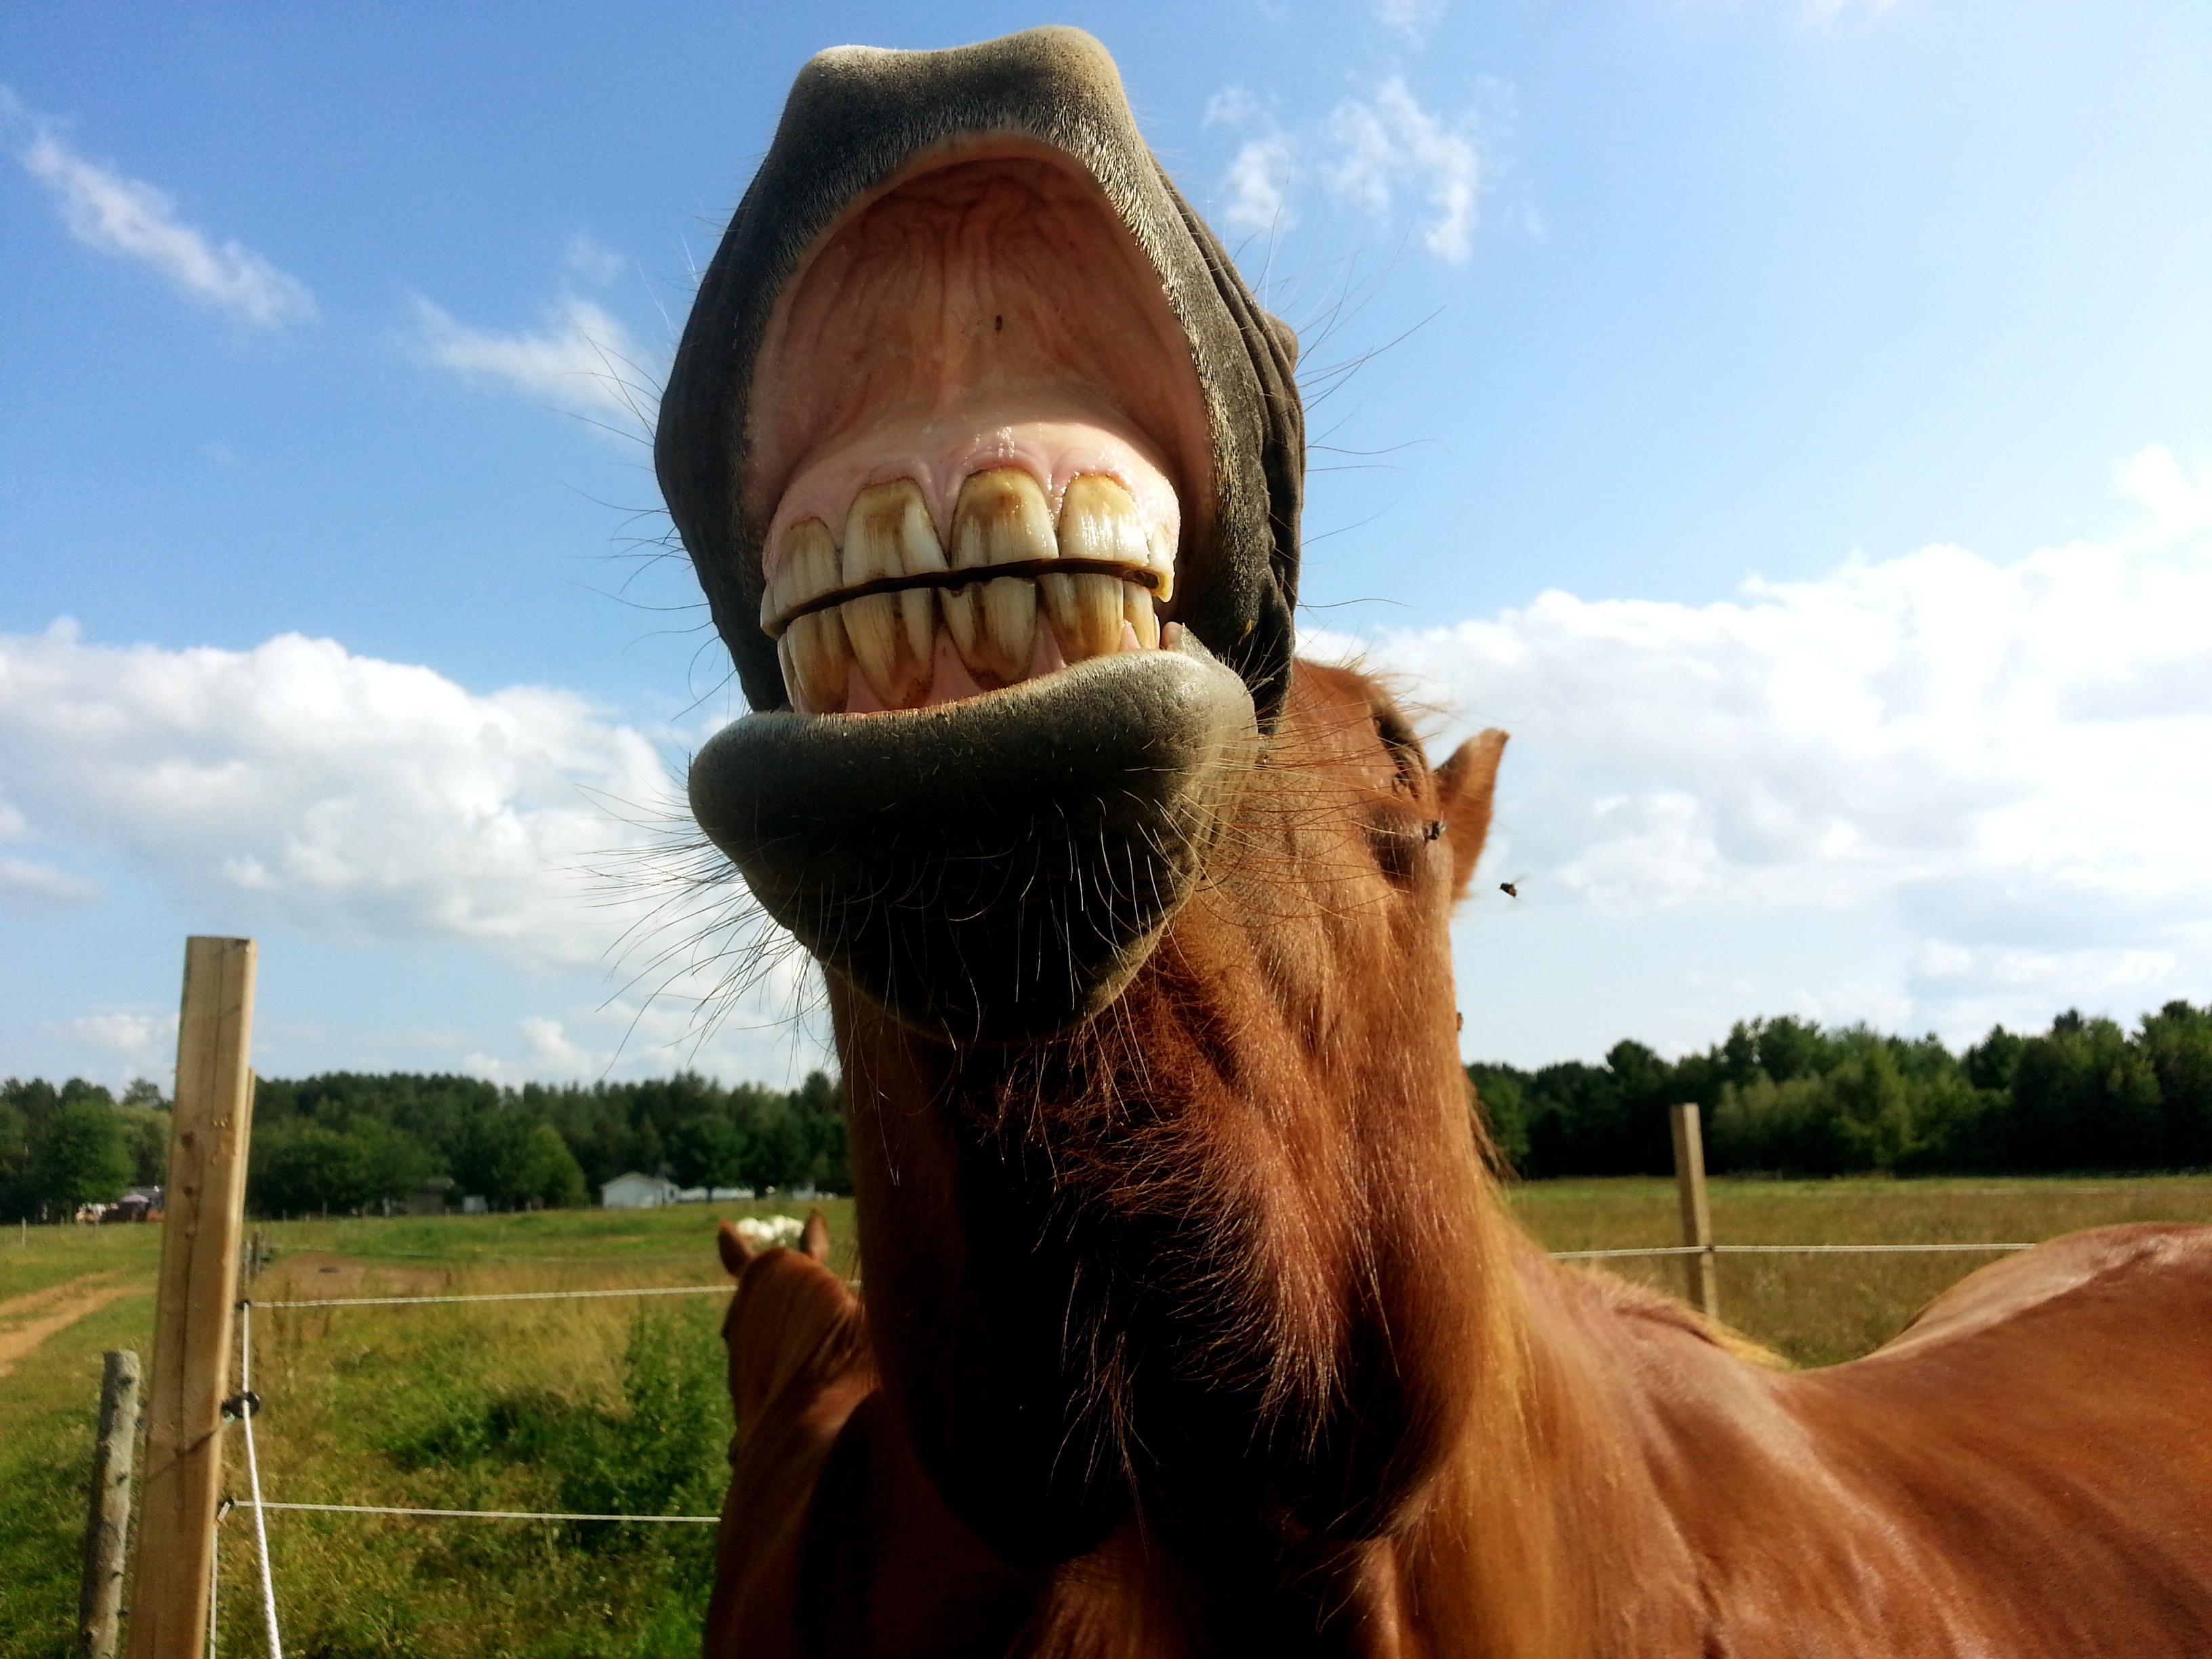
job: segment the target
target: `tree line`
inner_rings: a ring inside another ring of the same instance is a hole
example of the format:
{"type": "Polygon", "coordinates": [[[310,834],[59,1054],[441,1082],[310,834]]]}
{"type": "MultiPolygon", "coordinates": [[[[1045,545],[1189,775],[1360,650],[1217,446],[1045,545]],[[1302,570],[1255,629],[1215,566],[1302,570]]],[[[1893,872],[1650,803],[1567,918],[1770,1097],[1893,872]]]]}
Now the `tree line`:
{"type": "MultiPolygon", "coordinates": [[[[688,1072],[664,1079],[513,1088],[461,1075],[332,1073],[299,1079],[257,1079],[246,1202],[257,1215],[347,1213],[404,1203],[437,1182],[453,1196],[480,1195],[494,1208],[568,1207],[595,1202],[599,1184],[630,1170],[666,1176],[684,1187],[850,1188],[842,1094],[835,1081],[817,1072],[793,1091],[720,1083],[688,1072]]],[[[152,1083],[134,1083],[119,1101],[100,1085],[10,1079],[0,1084],[0,1216],[66,1220],[81,1203],[111,1201],[127,1187],[163,1181],[169,1135],[168,1103],[152,1083]]]]}
{"type": "MultiPolygon", "coordinates": [[[[2171,1001],[2132,1030],[2069,1011],[2038,1035],[1997,1028],[1955,1056],[1936,1036],[1905,1037],[1778,1016],[1737,1023],[1723,1042],[1670,1061],[1633,1040],[1617,1043],[1599,1065],[1567,1061],[1533,1071],[1481,1063],[1467,1069],[1489,1136],[1511,1170],[1528,1178],[1668,1173],[1673,1164],[1668,1107],[1684,1101],[1701,1106],[1709,1168],[1717,1173],[2014,1173],[2212,1168],[2212,1008],[2171,1001]]],[[[664,1079],[513,1088],[459,1075],[334,1073],[298,1079],[258,1080],[247,1203],[258,1215],[356,1212],[406,1201],[435,1182],[502,1209],[586,1205],[603,1182],[629,1170],[665,1176],[683,1187],[851,1188],[840,1085],[817,1072],[793,1091],[716,1082],[688,1071],[664,1079]]],[[[152,1082],[134,1082],[120,1097],[85,1080],[0,1082],[0,1217],[58,1219],[166,1176],[169,1105],[152,1082]]]]}
{"type": "Polygon", "coordinates": [[[1531,1071],[1481,1063],[1467,1068],[1492,1142],[1512,1170],[1527,1178],[1669,1173],[1673,1168],[1668,1107],[1693,1101],[1700,1107],[1709,1170],[1815,1176],[1877,1171],[1901,1174],[2148,1170],[2212,1167],[2212,1009],[2176,1000],[2142,1018],[2135,1030],[2069,1011],[2039,1035],[2014,1034],[2000,1025],[1956,1056],[1936,1038],[1883,1036],[1862,1024],[1832,1028],[1786,1016],[1736,1023],[1723,1042],[1671,1061],[1632,1040],[1618,1043],[1598,1066],[1570,1061],[1531,1071]]]}

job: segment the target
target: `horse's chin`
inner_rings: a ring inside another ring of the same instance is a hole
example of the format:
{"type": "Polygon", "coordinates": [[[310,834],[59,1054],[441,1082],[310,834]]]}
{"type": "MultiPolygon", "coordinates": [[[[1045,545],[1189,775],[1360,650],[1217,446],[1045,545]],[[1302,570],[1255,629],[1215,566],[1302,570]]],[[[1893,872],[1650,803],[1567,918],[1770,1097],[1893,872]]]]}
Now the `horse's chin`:
{"type": "Polygon", "coordinates": [[[994,691],[938,706],[866,714],[756,713],[725,728],[696,757],[689,781],[691,805],[702,827],[737,866],[765,910],[827,967],[917,1032],[955,1043],[1028,1041],[1060,1032],[1099,1012],[1121,990],[1189,893],[1256,750],[1257,726],[1250,690],[1183,629],[1170,629],[1161,648],[1102,656],[994,691]]]}

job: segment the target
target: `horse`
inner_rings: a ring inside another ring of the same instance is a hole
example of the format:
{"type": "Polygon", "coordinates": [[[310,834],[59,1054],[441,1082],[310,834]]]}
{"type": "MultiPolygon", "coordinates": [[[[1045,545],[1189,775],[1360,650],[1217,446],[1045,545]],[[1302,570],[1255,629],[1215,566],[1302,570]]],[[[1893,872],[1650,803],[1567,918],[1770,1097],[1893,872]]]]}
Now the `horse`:
{"type": "Polygon", "coordinates": [[[750,707],[693,758],[690,808],[759,903],[818,963],[844,1079],[864,1294],[829,1271],[827,1229],[759,1253],[724,1229],[734,1459],[704,1640],[708,1655],[1461,1655],[1505,1659],[1656,1656],[2203,1656],[2212,1631],[2212,1229],[2121,1226],[2059,1240],[1971,1275],[1872,1356],[1795,1372],[1674,1300],[1551,1261],[1510,1222],[1459,1059],[1447,924],[1481,856],[1505,734],[1486,731],[1437,767],[1385,685],[1293,650],[1304,441],[1292,331],[1266,313],[1139,138],[1110,58],[1088,35],[1049,28],[943,52],[835,49],[811,60],[704,279],[670,374],[655,443],[659,479],[750,707]]]}

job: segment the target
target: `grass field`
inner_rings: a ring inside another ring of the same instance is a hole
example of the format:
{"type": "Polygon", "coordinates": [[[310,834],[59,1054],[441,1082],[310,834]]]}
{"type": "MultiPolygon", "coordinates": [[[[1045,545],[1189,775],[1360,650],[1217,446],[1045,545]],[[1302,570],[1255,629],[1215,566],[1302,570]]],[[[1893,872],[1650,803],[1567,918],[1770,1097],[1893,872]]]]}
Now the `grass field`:
{"type": "MultiPolygon", "coordinates": [[[[273,1498],[439,1507],[705,1514],[718,1508],[729,1425],[716,1331],[720,1297],[455,1307],[266,1310],[255,1316],[255,1385],[267,1402],[257,1425],[266,1494],[273,1498]]],[[[695,1653],[714,1528],[455,1522],[276,1514],[268,1522],[288,1652],[313,1659],[374,1656],[690,1656],[695,1653]]],[[[149,1347],[158,1227],[59,1228],[0,1239],[0,1659],[60,1659],[70,1649],[101,1350],[149,1347]]],[[[780,1212],[775,1201],[711,1209],[297,1223],[264,1227],[276,1258],[250,1290],[256,1300],[725,1283],[712,1247],[712,1215],[780,1212]]],[[[2126,1180],[1714,1182],[1715,1235],[1726,1243],[2025,1242],[2123,1219],[2212,1220],[2212,1176],[2126,1180]]],[[[1719,1273],[1723,1316],[1801,1365],[1845,1360],[1886,1341],[1931,1296],[1988,1257],[1723,1258],[1719,1273]]],[[[1511,1194],[1522,1221],[1550,1249],[1622,1248],[1675,1242],[1672,1182],[1621,1181],[1531,1184],[1511,1194]]],[[[246,1514],[223,1522],[222,1652],[262,1652],[246,1514]]],[[[849,1204],[829,1206],[841,1269],[854,1272],[849,1204]]],[[[1619,1263],[1625,1275],[1677,1289],[1678,1261],[1619,1263]]],[[[242,1458],[233,1453],[232,1488],[242,1491],[242,1458]]]]}

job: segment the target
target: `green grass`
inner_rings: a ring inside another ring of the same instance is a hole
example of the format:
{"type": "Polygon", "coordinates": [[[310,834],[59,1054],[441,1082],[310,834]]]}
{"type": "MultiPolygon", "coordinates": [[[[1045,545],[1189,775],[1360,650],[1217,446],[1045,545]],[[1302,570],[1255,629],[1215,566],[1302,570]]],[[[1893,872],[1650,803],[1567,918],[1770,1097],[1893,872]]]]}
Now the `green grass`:
{"type": "MultiPolygon", "coordinates": [[[[702,1297],[396,1309],[264,1309],[255,1315],[255,1385],[267,1402],[256,1428],[270,1498],[427,1507],[709,1513],[718,1507],[729,1427],[717,1328],[722,1298],[702,1297]]],[[[673,1656],[696,1654],[714,1528],[400,1520],[276,1513],[268,1520],[288,1652],[309,1659],[377,1656],[673,1656]]],[[[276,1261],[248,1292],[258,1299],[726,1283],[713,1248],[712,1218],[800,1210],[771,1201],[661,1211],[264,1224],[276,1261]]],[[[0,1659],[58,1659],[70,1650],[101,1350],[131,1346],[149,1358],[151,1296],[125,1296],[53,1334],[0,1379],[0,1659]]],[[[2122,1219],[2212,1220],[2212,1176],[2130,1180],[1715,1182],[1711,1193],[1717,1237],[1729,1243],[2023,1242],[2122,1219]]],[[[1929,1298],[1987,1257],[1723,1258],[1720,1268],[1723,1316],[1800,1364],[1848,1359],[1887,1340],[1929,1298]]],[[[1674,1243],[1679,1224],[1669,1181],[1535,1183],[1510,1189],[1509,1201],[1530,1232],[1553,1250],[1674,1243]]],[[[159,1228],[33,1228],[27,1246],[0,1237],[0,1302],[99,1273],[100,1285],[152,1287],[159,1228]]],[[[243,1656],[263,1650],[246,1514],[222,1523],[222,1650],[243,1656]]],[[[839,1269],[857,1271],[849,1202],[829,1205],[839,1269]]],[[[1619,1263],[1622,1273],[1674,1291],[1682,1280],[1678,1261],[1619,1263]]],[[[243,1455],[233,1448],[229,1488],[244,1490],[243,1455]]]]}

